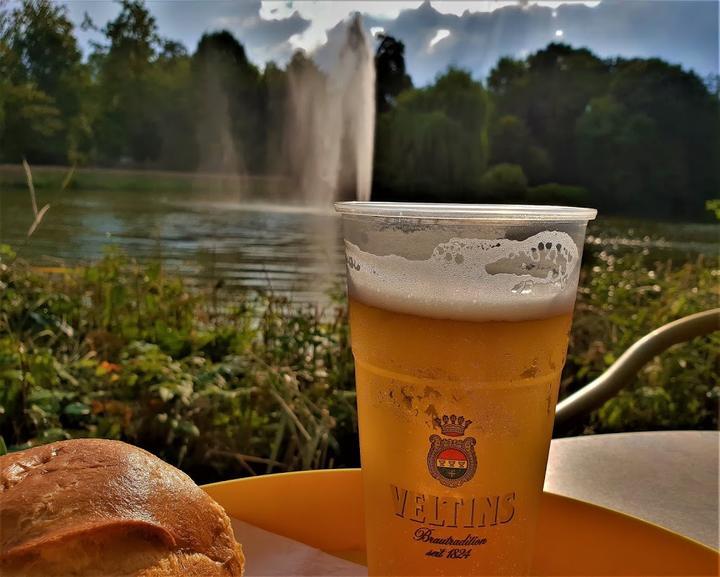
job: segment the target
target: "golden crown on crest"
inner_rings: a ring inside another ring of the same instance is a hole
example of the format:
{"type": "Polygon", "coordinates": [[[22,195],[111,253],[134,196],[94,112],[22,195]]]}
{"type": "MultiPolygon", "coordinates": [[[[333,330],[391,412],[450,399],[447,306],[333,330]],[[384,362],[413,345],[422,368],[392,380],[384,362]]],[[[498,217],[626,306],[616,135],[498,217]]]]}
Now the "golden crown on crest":
{"type": "Polygon", "coordinates": [[[433,419],[435,425],[441,429],[442,434],[455,437],[464,435],[465,431],[472,422],[471,420],[465,420],[463,416],[449,415],[444,415],[441,420],[438,416],[433,419]]]}

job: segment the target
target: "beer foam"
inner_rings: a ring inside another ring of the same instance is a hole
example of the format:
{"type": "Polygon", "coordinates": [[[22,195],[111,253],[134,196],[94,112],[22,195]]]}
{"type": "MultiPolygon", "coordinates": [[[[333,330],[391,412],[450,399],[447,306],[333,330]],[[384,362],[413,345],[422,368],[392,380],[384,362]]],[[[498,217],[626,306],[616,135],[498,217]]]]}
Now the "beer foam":
{"type": "Polygon", "coordinates": [[[393,254],[379,256],[364,251],[350,241],[346,241],[346,253],[349,291],[351,296],[369,305],[399,312],[434,318],[481,321],[511,321],[543,318],[569,312],[573,309],[579,275],[580,253],[571,236],[561,231],[543,231],[524,240],[498,239],[490,240],[455,238],[437,245],[427,260],[414,260],[393,254]]]}

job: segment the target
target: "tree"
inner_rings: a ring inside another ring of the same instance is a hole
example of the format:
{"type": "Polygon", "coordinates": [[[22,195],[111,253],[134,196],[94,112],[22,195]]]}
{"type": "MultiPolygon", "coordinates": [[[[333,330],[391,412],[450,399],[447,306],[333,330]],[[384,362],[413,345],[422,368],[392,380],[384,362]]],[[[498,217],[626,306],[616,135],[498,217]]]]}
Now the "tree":
{"type": "Polygon", "coordinates": [[[583,206],[589,202],[588,191],[585,187],[562,185],[555,183],[547,183],[534,187],[530,187],[527,191],[525,198],[529,203],[536,204],[583,206]]]}
{"type": "Polygon", "coordinates": [[[437,196],[466,194],[477,190],[488,159],[487,118],[489,110],[487,95],[481,84],[473,80],[467,72],[450,68],[444,75],[438,77],[434,85],[426,88],[406,91],[399,96],[395,109],[380,118],[376,140],[378,149],[376,168],[378,172],[376,183],[382,189],[401,191],[411,190],[424,195],[437,196]]]}
{"type": "Polygon", "coordinates": [[[3,110],[0,126],[0,149],[5,160],[17,163],[23,158],[27,158],[34,162],[43,162],[51,152],[44,148],[43,144],[56,138],[64,126],[60,114],[51,97],[30,83],[15,85],[0,81],[0,104],[3,110]]]}
{"type": "Polygon", "coordinates": [[[548,152],[552,167],[551,176],[562,182],[572,182],[578,178],[574,149],[574,127],[576,121],[592,98],[605,91],[609,80],[609,65],[586,49],[575,49],[567,45],[554,43],[528,57],[525,63],[507,58],[501,59],[490,75],[489,85],[493,95],[498,115],[511,114],[523,120],[529,131],[533,141],[548,152]]]}
{"type": "Polygon", "coordinates": [[[509,163],[522,164],[525,160],[527,151],[531,144],[529,132],[522,119],[513,115],[505,115],[496,120],[493,124],[491,132],[491,157],[493,163],[509,163]]]}
{"type": "Polygon", "coordinates": [[[108,43],[104,45],[96,44],[92,62],[97,70],[98,87],[97,94],[97,115],[95,119],[96,144],[100,161],[104,163],[114,163],[118,161],[132,161],[143,165],[156,160],[160,155],[162,144],[156,115],[158,103],[152,102],[151,71],[162,44],[157,32],[157,23],[141,0],[120,0],[121,10],[117,17],[101,29],[108,43]]]}
{"type": "Polygon", "coordinates": [[[266,104],[265,136],[265,156],[264,163],[265,171],[269,173],[286,173],[288,169],[289,157],[288,144],[285,137],[285,128],[289,121],[288,108],[288,74],[271,61],[266,66],[262,78],[263,100],[266,104]]]}
{"type": "Polygon", "coordinates": [[[47,0],[25,0],[13,10],[3,10],[0,16],[0,82],[4,94],[2,115],[5,119],[3,155],[7,160],[17,161],[24,155],[33,162],[62,163],[79,155],[78,147],[85,123],[81,118],[83,93],[88,83],[75,37],[73,26],[67,15],[67,7],[55,4],[47,0]]]}
{"type": "Polygon", "coordinates": [[[595,192],[599,206],[609,211],[666,216],[690,216],[699,213],[706,200],[720,188],[718,170],[708,158],[718,158],[718,103],[697,76],[661,61],[653,60],[618,61],[614,65],[613,78],[607,95],[593,99],[577,122],[576,131],[578,162],[586,184],[595,192]]]}
{"type": "Polygon", "coordinates": [[[528,183],[521,166],[514,164],[503,163],[490,167],[482,177],[480,189],[483,200],[496,200],[505,202],[510,201],[518,201],[523,199],[527,190],[528,183]]]}
{"type": "Polygon", "coordinates": [[[259,71],[247,58],[244,48],[229,31],[222,31],[203,35],[192,60],[192,78],[198,143],[201,151],[200,162],[201,169],[241,173],[261,171],[264,166],[265,156],[263,124],[265,120],[265,104],[259,71]]]}
{"type": "Polygon", "coordinates": [[[532,182],[545,182],[551,173],[552,168],[549,156],[545,149],[535,144],[523,120],[517,116],[505,115],[493,121],[490,136],[491,164],[498,164],[508,163],[522,166],[532,182]]]}
{"type": "Polygon", "coordinates": [[[404,53],[405,47],[402,42],[389,35],[379,35],[380,43],[376,51],[375,59],[376,77],[376,114],[386,113],[395,104],[397,96],[404,91],[412,88],[412,81],[406,71],[404,53]]]}
{"type": "Polygon", "coordinates": [[[609,93],[628,113],[645,119],[642,126],[652,123],[653,129],[647,129],[642,152],[647,154],[648,148],[655,151],[655,168],[652,174],[644,175],[647,183],[655,192],[646,197],[660,201],[670,215],[683,215],[698,214],[707,199],[712,198],[720,188],[720,175],[715,162],[708,160],[720,158],[719,101],[698,75],[659,59],[655,58],[617,61],[609,93]]]}
{"type": "Polygon", "coordinates": [[[490,72],[488,78],[488,88],[494,98],[500,115],[512,113],[519,118],[524,119],[527,115],[527,105],[528,65],[526,61],[518,60],[508,57],[502,57],[490,72]]]}
{"type": "Polygon", "coordinates": [[[191,170],[196,167],[199,153],[195,137],[194,110],[191,80],[191,60],[184,46],[171,40],[162,40],[160,51],[150,70],[147,82],[149,86],[149,105],[154,107],[155,126],[160,142],[160,150],[156,161],[161,167],[183,170],[191,170]]]}

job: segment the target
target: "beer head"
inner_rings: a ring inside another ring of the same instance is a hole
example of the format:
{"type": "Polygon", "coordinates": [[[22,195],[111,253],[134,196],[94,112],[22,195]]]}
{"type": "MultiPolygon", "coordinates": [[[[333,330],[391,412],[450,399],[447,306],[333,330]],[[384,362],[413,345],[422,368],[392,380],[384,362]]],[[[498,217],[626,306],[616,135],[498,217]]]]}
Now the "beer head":
{"type": "Polygon", "coordinates": [[[548,317],[570,311],[574,305],[586,222],[596,215],[593,209],[489,205],[421,205],[386,203],[339,203],[335,206],[343,215],[349,290],[351,297],[380,308],[426,317],[480,321],[513,321],[548,317]]]}

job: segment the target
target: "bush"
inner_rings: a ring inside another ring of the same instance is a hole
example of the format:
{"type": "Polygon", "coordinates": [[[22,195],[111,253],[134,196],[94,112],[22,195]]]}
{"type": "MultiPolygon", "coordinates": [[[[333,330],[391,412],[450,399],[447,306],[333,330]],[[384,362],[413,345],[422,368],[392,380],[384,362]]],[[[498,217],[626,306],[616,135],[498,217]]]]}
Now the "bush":
{"type": "MultiPolygon", "coordinates": [[[[675,264],[671,261],[648,263],[642,253],[631,253],[619,257],[602,250],[598,255],[586,255],[580,285],[567,362],[563,375],[567,393],[572,392],[603,373],[634,342],[651,331],[673,320],[698,312],[715,308],[720,297],[718,261],[708,263],[702,256],[694,262],[675,264]]],[[[720,398],[720,333],[716,332],[711,335],[673,346],[644,367],[633,382],[591,416],[587,423],[574,432],[608,432],[667,429],[716,429],[718,425],[717,405],[720,398]]]]}
{"type": "Polygon", "coordinates": [[[529,188],[527,192],[526,198],[529,203],[540,204],[557,204],[586,205],[588,201],[589,195],[587,189],[577,186],[572,186],[553,183],[549,183],[529,188]]]}
{"type": "MultiPolygon", "coordinates": [[[[232,300],[217,286],[191,294],[181,279],[166,275],[158,265],[141,266],[113,251],[96,264],[53,272],[37,270],[15,259],[10,249],[0,245],[0,449],[5,441],[12,450],[60,439],[91,436],[124,440],[146,448],[203,482],[253,474],[311,468],[358,465],[353,368],[344,302],[337,300],[324,309],[298,305],[271,294],[232,293],[232,300]],[[231,309],[220,305],[223,301],[235,303],[231,309]]],[[[720,292],[718,263],[707,264],[702,258],[686,264],[655,263],[639,252],[618,256],[597,248],[590,238],[586,253],[567,363],[563,373],[563,394],[570,393],[604,372],[634,341],[668,321],[716,306],[720,292]]],[[[644,368],[633,384],[595,413],[576,432],[718,427],[717,404],[720,395],[719,334],[674,347],[644,368]]]]}
{"type": "Polygon", "coordinates": [[[60,439],[86,436],[119,439],[141,446],[191,473],[199,481],[268,472],[356,464],[353,375],[344,305],[337,303],[325,309],[296,305],[273,295],[233,295],[234,309],[219,309],[217,289],[204,294],[190,294],[180,279],[165,275],[159,266],[142,267],[113,252],[95,265],[68,269],[60,274],[39,273],[20,261],[5,247],[0,264],[0,437],[13,449],[60,439]]]}
{"type": "Polygon", "coordinates": [[[485,199],[501,199],[505,201],[519,200],[524,197],[527,189],[527,180],[525,175],[521,166],[514,164],[503,163],[490,167],[481,178],[481,191],[485,199]]]}

